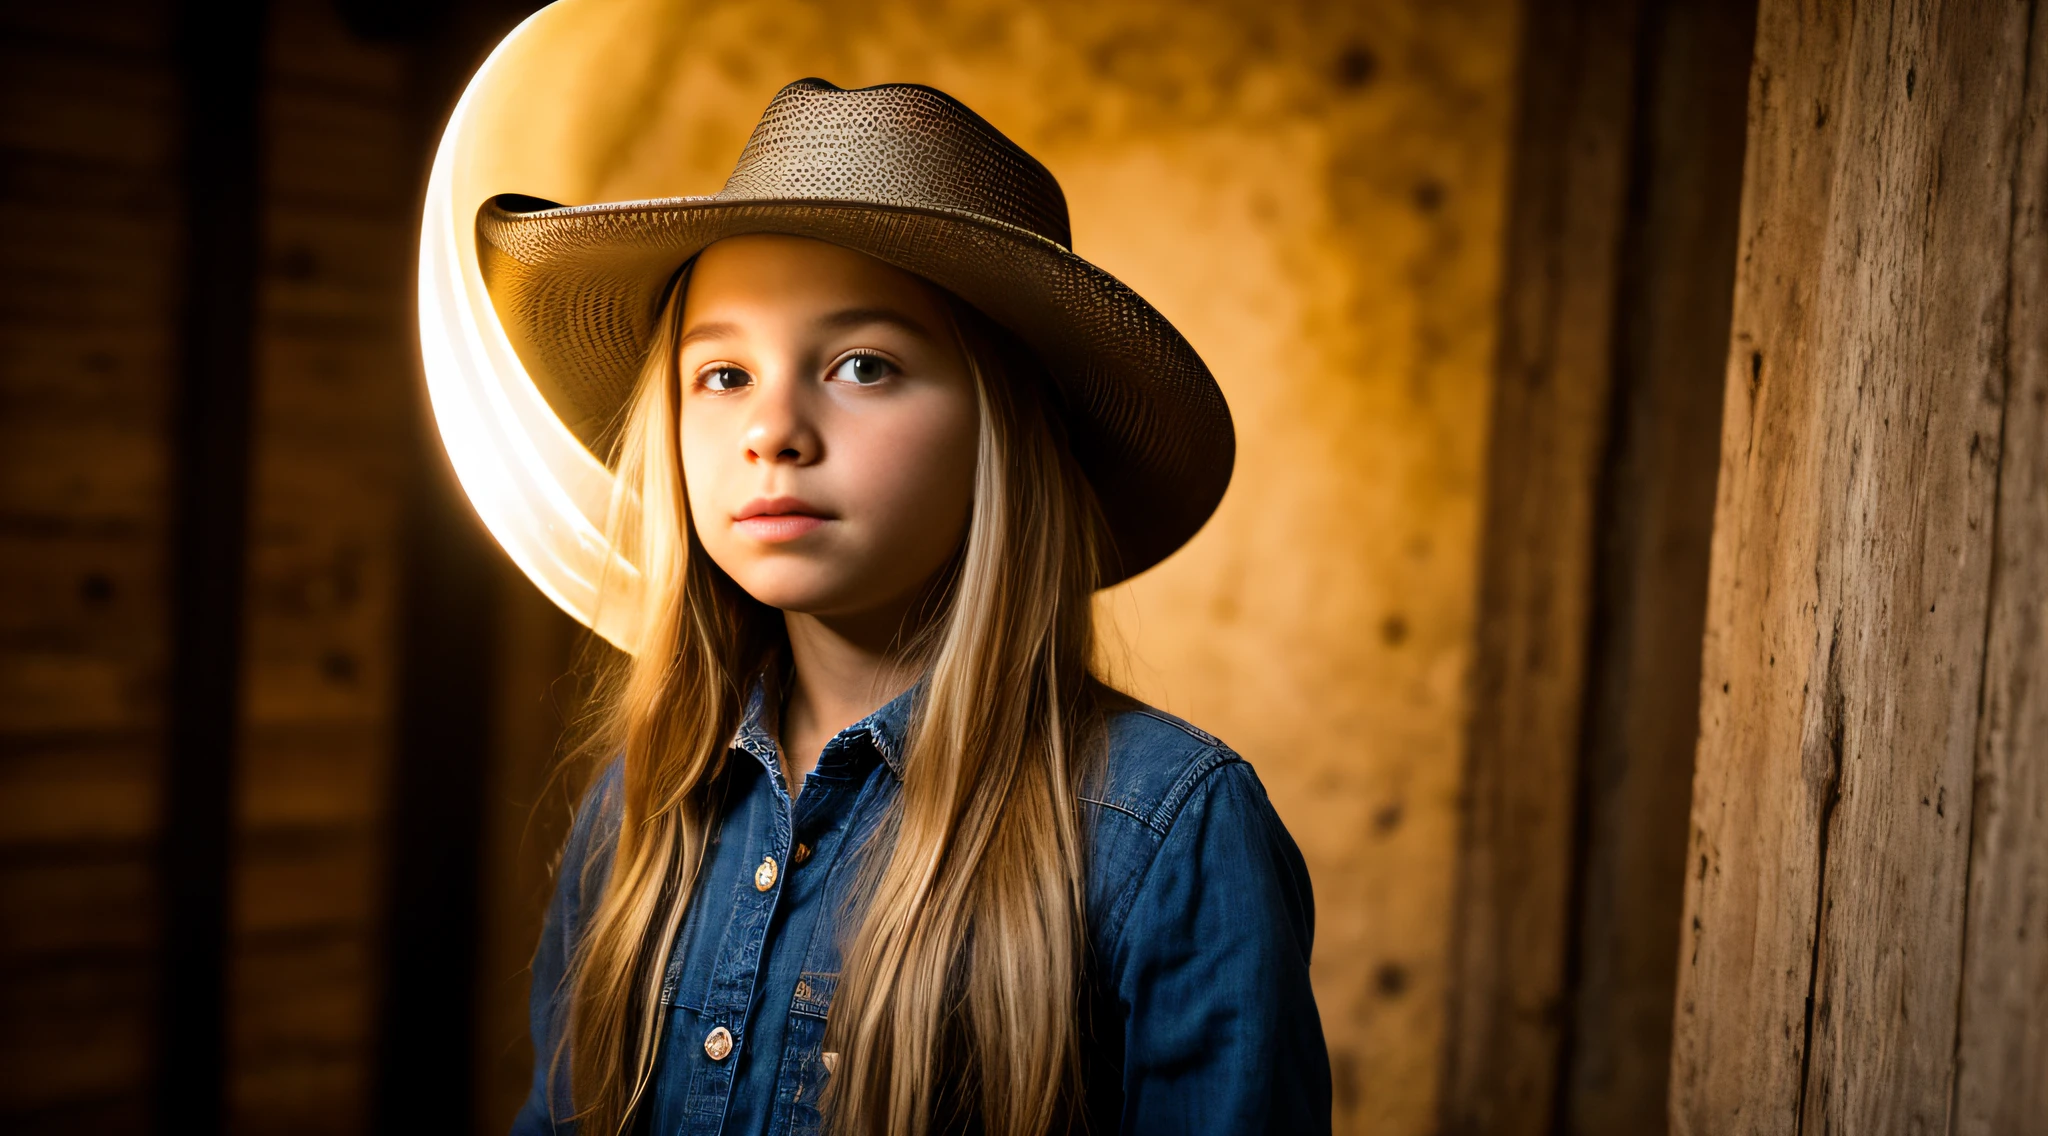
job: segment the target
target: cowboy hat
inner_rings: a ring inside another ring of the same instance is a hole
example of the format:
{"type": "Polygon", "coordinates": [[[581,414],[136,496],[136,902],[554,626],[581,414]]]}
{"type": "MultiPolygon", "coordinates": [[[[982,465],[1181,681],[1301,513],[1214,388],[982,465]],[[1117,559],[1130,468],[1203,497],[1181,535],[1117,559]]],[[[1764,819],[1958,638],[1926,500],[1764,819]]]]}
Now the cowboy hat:
{"type": "Polygon", "coordinates": [[[718,194],[567,207],[514,193],[486,200],[476,218],[478,264],[500,324],[541,394],[566,427],[593,450],[620,413],[642,368],[667,291],[682,265],[718,239],[755,232],[811,237],[856,250],[932,281],[970,303],[1035,350],[1055,385],[1074,455],[1098,496],[1114,544],[1103,585],[1143,572],[1185,543],[1211,515],[1230,481],[1235,437],[1222,393],[1197,353],[1163,316],[1125,285],[1072,252],[1065,198],[1051,172],[964,105],[932,87],[896,83],[847,91],[817,78],[785,86],[770,102],[723,189],[718,194]]]}

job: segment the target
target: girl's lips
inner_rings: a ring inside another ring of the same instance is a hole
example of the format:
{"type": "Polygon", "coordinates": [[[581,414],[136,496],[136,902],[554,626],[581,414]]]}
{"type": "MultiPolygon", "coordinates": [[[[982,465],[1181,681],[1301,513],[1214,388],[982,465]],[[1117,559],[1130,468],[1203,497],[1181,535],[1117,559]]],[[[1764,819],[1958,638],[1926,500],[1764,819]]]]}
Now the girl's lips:
{"type": "Polygon", "coordinates": [[[832,518],[802,499],[787,495],[772,497],[759,497],[749,501],[734,514],[734,525],[742,534],[761,542],[774,543],[794,540],[813,530],[832,518]]]}
{"type": "Polygon", "coordinates": [[[797,539],[825,523],[827,518],[805,513],[764,513],[740,518],[734,522],[736,528],[743,534],[753,539],[768,543],[778,543],[797,539]]]}

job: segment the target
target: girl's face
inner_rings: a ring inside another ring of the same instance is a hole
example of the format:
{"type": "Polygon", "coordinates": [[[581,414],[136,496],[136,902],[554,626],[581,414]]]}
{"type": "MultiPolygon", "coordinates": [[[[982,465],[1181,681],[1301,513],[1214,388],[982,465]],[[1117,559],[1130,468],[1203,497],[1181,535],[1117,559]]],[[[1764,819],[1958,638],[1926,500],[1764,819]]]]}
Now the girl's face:
{"type": "Polygon", "coordinates": [[[720,241],[701,253],[688,281],[679,351],[681,459],[695,532],[713,561],[757,600],[784,610],[829,617],[874,613],[908,602],[963,540],[971,505],[979,419],[977,395],[943,295],[925,281],[860,253],[823,242],[779,235],[750,235],[720,241]]]}

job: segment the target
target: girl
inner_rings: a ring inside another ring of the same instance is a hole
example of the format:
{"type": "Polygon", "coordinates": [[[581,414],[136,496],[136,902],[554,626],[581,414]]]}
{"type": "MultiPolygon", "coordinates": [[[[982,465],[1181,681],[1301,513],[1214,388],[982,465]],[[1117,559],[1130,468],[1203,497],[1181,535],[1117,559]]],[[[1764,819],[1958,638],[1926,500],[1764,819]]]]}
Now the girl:
{"type": "Polygon", "coordinates": [[[533,967],[534,1083],[515,1132],[990,1134],[1328,1131],[1329,1070],[1309,980],[1312,902],[1306,867],[1248,764],[1208,733],[1116,693],[1092,677],[1091,593],[1158,562],[1200,528],[1227,484],[1234,443],[1219,391],[1189,345],[1143,300],[1069,251],[1064,197],[1043,167],[952,98],[901,84],[850,91],[808,79],[778,93],[720,195],[573,208],[504,195],[479,213],[479,256],[503,325],[550,404],[618,473],[612,538],[638,571],[607,582],[638,619],[637,647],[602,702],[610,761],[579,808],[533,967]]]}

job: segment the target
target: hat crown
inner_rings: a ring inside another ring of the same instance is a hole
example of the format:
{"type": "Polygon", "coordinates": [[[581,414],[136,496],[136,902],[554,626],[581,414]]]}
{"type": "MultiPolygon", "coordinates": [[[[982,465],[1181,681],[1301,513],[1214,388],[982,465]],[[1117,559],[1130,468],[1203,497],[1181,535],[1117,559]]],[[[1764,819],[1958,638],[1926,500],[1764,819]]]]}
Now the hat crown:
{"type": "Polygon", "coordinates": [[[925,209],[992,222],[1028,232],[1066,249],[1071,245],[1070,225],[1063,192],[1046,168],[973,111],[943,92],[916,84],[888,84],[850,90],[811,77],[784,86],[767,107],[718,198],[731,201],[796,200],[859,202],[891,208],[925,209]]]}

